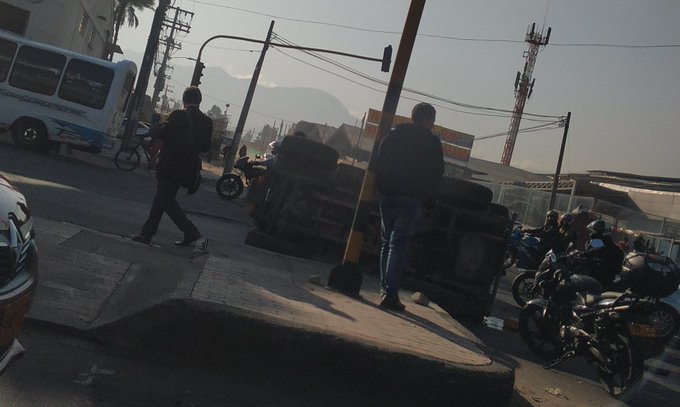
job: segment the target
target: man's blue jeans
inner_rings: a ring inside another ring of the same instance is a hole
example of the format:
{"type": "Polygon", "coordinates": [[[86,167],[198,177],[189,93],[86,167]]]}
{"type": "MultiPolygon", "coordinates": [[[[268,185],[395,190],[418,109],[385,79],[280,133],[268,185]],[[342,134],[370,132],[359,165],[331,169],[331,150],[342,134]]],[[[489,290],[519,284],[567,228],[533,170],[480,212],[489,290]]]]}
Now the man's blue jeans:
{"type": "Polygon", "coordinates": [[[381,294],[390,299],[397,299],[402,272],[406,264],[409,241],[415,233],[422,214],[422,202],[415,198],[404,196],[380,196],[379,205],[382,220],[381,229],[382,244],[380,256],[381,294]]]}

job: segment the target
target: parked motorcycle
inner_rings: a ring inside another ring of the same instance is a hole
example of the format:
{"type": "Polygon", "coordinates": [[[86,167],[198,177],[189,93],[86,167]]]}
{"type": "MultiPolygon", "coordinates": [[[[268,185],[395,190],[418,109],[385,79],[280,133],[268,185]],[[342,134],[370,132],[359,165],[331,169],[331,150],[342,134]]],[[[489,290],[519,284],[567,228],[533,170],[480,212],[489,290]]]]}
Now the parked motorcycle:
{"type": "Polygon", "coordinates": [[[223,175],[217,182],[216,189],[219,196],[227,200],[232,200],[238,198],[243,191],[245,186],[249,186],[252,181],[260,176],[265,174],[267,170],[257,162],[251,161],[247,155],[238,159],[234,165],[234,170],[232,173],[223,175]]]}
{"type": "Polygon", "coordinates": [[[504,257],[503,267],[507,269],[513,265],[523,269],[531,269],[535,270],[538,266],[543,258],[543,254],[539,250],[539,246],[540,240],[533,236],[522,232],[521,225],[516,225],[510,235],[509,244],[504,257]]]}
{"type": "MultiPolygon", "coordinates": [[[[580,252],[574,251],[564,256],[558,256],[553,251],[549,251],[544,262],[540,266],[538,271],[526,271],[517,276],[513,282],[512,289],[513,298],[522,307],[535,298],[548,298],[554,291],[554,271],[563,270],[572,275],[581,275],[588,278],[578,277],[573,277],[581,282],[577,289],[582,295],[598,295],[604,292],[606,296],[610,296],[614,293],[623,292],[645,282],[640,282],[630,277],[631,262],[642,262],[646,258],[649,264],[671,264],[663,267],[676,267],[670,259],[655,255],[632,252],[624,260],[621,273],[619,273],[611,284],[603,286],[595,279],[588,274],[593,267],[598,267],[597,263],[593,263],[580,256],[580,252]],[[544,280],[546,285],[540,285],[544,280]]],[[[648,299],[656,305],[651,316],[660,336],[668,339],[672,337],[680,325],[680,291],[672,289],[674,283],[672,281],[668,283],[671,288],[669,296],[648,299]]]]}
{"type": "MultiPolygon", "coordinates": [[[[511,290],[513,297],[518,305],[522,307],[530,300],[535,298],[541,295],[541,291],[537,285],[536,276],[549,270],[553,272],[559,269],[564,269],[568,270],[573,274],[582,274],[587,272],[588,265],[580,256],[580,252],[576,251],[571,251],[565,255],[560,255],[553,250],[549,250],[537,270],[525,270],[518,275],[513,281],[511,290]]],[[[600,286],[600,291],[590,294],[598,294],[602,291],[600,286]]],[[[550,274],[543,274],[546,277],[550,274]]]]}
{"type": "Polygon", "coordinates": [[[605,293],[601,295],[581,294],[598,288],[599,282],[591,277],[558,270],[553,273],[547,270],[549,277],[540,280],[538,284],[545,297],[531,300],[522,309],[519,319],[519,330],[522,338],[533,352],[546,359],[552,360],[551,368],[572,357],[581,356],[595,364],[602,381],[613,396],[620,396],[641,376],[643,360],[654,356],[662,352],[665,344],[677,329],[677,324],[669,330],[656,317],[662,304],[658,300],[673,293],[680,282],[680,269],[666,259],[631,253],[624,263],[625,277],[632,288],[623,293],[605,293]]]}

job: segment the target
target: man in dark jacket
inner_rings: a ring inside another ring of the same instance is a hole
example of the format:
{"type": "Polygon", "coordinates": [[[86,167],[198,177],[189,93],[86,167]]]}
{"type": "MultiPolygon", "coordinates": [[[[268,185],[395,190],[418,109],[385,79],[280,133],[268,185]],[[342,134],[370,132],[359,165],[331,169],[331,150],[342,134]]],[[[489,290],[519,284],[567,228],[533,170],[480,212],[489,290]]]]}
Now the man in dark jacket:
{"type": "Polygon", "coordinates": [[[163,144],[157,166],[157,191],[152,204],[149,215],[141,230],[140,234],[131,236],[134,241],[148,244],[157,230],[164,211],[183,233],[183,239],[174,243],[178,246],[187,246],[199,239],[201,235],[197,228],[188,218],[176,200],[176,196],[183,181],[189,177],[194,169],[193,163],[198,159],[199,153],[208,151],[210,147],[212,128],[212,120],[198,109],[203,97],[198,87],[188,87],[183,94],[184,109],[171,112],[167,122],[160,132],[159,136],[163,144]]]}
{"type": "Polygon", "coordinates": [[[444,168],[442,142],[431,132],[437,113],[432,105],[420,102],[412,110],[412,123],[399,125],[388,134],[380,144],[375,162],[376,168],[376,184],[379,195],[379,204],[381,215],[381,229],[382,241],[380,265],[381,283],[381,298],[380,307],[398,311],[404,310],[404,305],[399,301],[398,293],[402,270],[405,265],[409,242],[416,231],[423,209],[423,202],[437,191],[444,168]]]}

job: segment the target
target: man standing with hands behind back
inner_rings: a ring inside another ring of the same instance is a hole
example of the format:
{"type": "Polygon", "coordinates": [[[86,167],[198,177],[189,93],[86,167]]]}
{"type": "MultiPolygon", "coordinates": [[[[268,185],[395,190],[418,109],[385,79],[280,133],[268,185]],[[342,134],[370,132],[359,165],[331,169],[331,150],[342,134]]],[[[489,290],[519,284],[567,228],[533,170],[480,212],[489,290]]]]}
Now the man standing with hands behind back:
{"type": "Polygon", "coordinates": [[[379,195],[379,204],[381,216],[381,230],[382,244],[380,256],[381,296],[379,307],[401,312],[406,307],[399,301],[398,293],[402,270],[406,264],[406,258],[410,239],[415,234],[423,209],[423,202],[437,192],[444,168],[443,153],[441,142],[431,131],[435,124],[436,111],[432,105],[425,103],[419,103],[412,109],[412,123],[398,125],[383,139],[379,147],[376,160],[376,184],[379,195]]]}
{"type": "Polygon", "coordinates": [[[183,94],[184,109],[172,111],[167,122],[160,131],[160,138],[163,144],[157,166],[157,190],[148,217],[141,230],[140,234],[132,236],[132,240],[142,243],[150,243],[152,237],[157,231],[162,216],[165,212],[183,233],[183,239],[175,242],[176,246],[187,246],[201,238],[201,234],[197,228],[188,218],[176,200],[176,196],[182,183],[194,170],[191,164],[198,158],[199,153],[208,151],[210,147],[212,131],[212,120],[198,109],[203,97],[198,87],[187,87],[183,94]]]}

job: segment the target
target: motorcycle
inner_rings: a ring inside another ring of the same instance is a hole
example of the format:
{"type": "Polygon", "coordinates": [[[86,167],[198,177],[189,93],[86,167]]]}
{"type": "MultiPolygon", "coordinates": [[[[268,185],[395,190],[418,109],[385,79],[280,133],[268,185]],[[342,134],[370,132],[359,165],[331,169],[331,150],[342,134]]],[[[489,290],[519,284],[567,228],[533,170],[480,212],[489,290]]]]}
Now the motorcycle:
{"type": "Polygon", "coordinates": [[[234,170],[232,173],[223,175],[217,182],[216,189],[219,196],[227,200],[232,200],[238,198],[243,191],[245,186],[249,186],[253,180],[265,174],[267,170],[260,164],[251,160],[247,155],[238,159],[234,165],[234,170]]]}
{"type": "Polygon", "coordinates": [[[528,269],[536,269],[542,258],[542,255],[539,251],[539,239],[526,233],[523,233],[520,225],[516,225],[510,235],[508,248],[506,251],[503,266],[506,269],[516,264],[517,268],[528,269]]]}
{"type": "MultiPolygon", "coordinates": [[[[559,269],[564,269],[571,270],[572,274],[580,274],[587,273],[587,263],[579,256],[581,252],[575,251],[571,251],[565,255],[560,255],[553,250],[549,250],[546,254],[544,259],[537,270],[525,270],[518,275],[513,281],[511,291],[514,299],[521,308],[529,301],[541,295],[540,289],[538,285],[537,276],[543,275],[544,278],[550,275],[544,273],[549,270],[553,272],[559,269]]],[[[602,291],[600,287],[600,291],[590,294],[597,294],[602,291]]]]}
{"type": "MultiPolygon", "coordinates": [[[[559,269],[566,269],[570,270],[572,274],[590,274],[595,270],[601,267],[601,263],[596,260],[589,260],[582,256],[582,252],[573,249],[573,244],[570,244],[564,254],[557,253],[553,250],[549,250],[540,264],[537,270],[524,270],[513,280],[511,292],[517,304],[522,307],[530,300],[537,297],[539,294],[537,276],[548,270],[555,271],[559,269]]],[[[623,291],[626,289],[619,284],[608,284],[605,290],[623,291]]],[[[604,247],[604,242],[600,239],[592,239],[589,243],[590,247],[604,247]]]]}
{"type": "Polygon", "coordinates": [[[680,270],[666,259],[652,258],[634,253],[624,263],[625,276],[631,288],[623,293],[608,292],[601,295],[583,293],[597,291],[599,282],[591,277],[558,270],[553,273],[546,271],[551,277],[542,279],[538,284],[545,297],[531,300],[523,307],[519,319],[520,335],[534,353],[553,362],[546,368],[552,368],[572,357],[581,356],[595,364],[602,381],[613,396],[619,396],[641,376],[643,360],[659,354],[677,329],[677,323],[669,329],[657,317],[662,304],[658,299],[672,294],[680,280],[680,270]]]}

